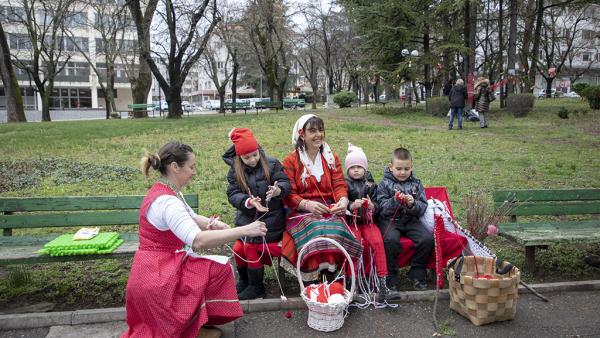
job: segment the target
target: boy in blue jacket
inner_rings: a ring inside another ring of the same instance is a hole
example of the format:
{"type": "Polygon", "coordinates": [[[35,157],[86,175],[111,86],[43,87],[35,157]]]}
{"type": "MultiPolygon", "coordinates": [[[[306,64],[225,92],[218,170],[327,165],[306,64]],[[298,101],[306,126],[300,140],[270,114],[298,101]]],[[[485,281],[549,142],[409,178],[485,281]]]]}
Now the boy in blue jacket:
{"type": "Polygon", "coordinates": [[[407,237],[414,242],[414,254],[411,261],[411,265],[408,275],[412,282],[415,290],[427,290],[426,276],[427,278],[426,267],[434,245],[433,235],[429,233],[419,219],[425,213],[427,205],[424,189],[420,181],[412,173],[413,166],[412,157],[409,151],[404,148],[398,148],[394,150],[391,162],[384,172],[384,177],[377,189],[377,200],[380,207],[379,220],[378,224],[382,232],[387,259],[390,285],[396,285],[398,272],[397,257],[402,251],[400,240],[401,236],[407,237]]]}

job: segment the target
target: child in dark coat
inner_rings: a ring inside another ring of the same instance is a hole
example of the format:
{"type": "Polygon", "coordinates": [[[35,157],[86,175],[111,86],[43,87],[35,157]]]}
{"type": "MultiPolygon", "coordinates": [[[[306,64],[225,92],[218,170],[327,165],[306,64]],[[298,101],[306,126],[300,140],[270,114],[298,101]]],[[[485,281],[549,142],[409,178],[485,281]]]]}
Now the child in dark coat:
{"type": "Polygon", "coordinates": [[[228,200],[237,210],[235,221],[235,226],[241,226],[251,223],[258,218],[266,224],[268,230],[265,237],[243,238],[235,242],[233,250],[235,254],[235,260],[239,275],[239,280],[236,286],[239,300],[255,299],[264,296],[265,290],[263,281],[265,256],[278,257],[282,253],[279,244],[285,228],[285,212],[283,199],[291,192],[290,182],[281,165],[277,159],[265,156],[264,151],[259,146],[251,131],[246,128],[234,128],[229,136],[234,145],[223,155],[223,159],[230,167],[227,177],[229,185],[227,190],[228,200]]]}
{"type": "Polygon", "coordinates": [[[427,201],[422,183],[412,174],[413,164],[410,152],[404,148],[398,148],[393,151],[393,156],[389,167],[384,170],[384,178],[377,188],[377,200],[380,206],[379,219],[379,225],[382,232],[387,259],[388,270],[390,274],[390,284],[397,279],[397,257],[402,251],[400,240],[401,236],[407,237],[414,242],[414,254],[411,261],[411,266],[408,276],[412,281],[415,290],[423,290],[427,289],[426,276],[426,267],[434,245],[433,235],[426,229],[419,219],[425,212],[427,208],[427,201]]]}
{"type": "Polygon", "coordinates": [[[376,197],[377,186],[374,181],[371,174],[368,170],[368,163],[366,155],[362,149],[349,143],[348,153],[345,159],[345,165],[347,177],[346,180],[348,188],[348,197],[350,202],[348,208],[351,214],[348,218],[351,228],[357,237],[364,239],[367,245],[363,245],[364,249],[363,256],[369,252],[369,248],[373,251],[374,260],[370,263],[375,265],[376,270],[379,281],[379,288],[376,300],[378,303],[382,303],[386,300],[392,300],[400,297],[400,294],[394,290],[395,286],[387,282],[388,271],[383,240],[379,228],[373,224],[372,219],[375,215],[377,211],[376,197]]]}

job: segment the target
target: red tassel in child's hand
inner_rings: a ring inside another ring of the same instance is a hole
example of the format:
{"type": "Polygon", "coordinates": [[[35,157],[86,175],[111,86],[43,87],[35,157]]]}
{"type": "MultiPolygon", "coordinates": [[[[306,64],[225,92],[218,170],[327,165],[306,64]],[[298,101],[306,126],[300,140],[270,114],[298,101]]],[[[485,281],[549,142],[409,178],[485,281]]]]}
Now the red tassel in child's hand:
{"type": "Polygon", "coordinates": [[[291,310],[288,310],[284,315],[286,319],[290,319],[292,318],[292,314],[291,310]]]}

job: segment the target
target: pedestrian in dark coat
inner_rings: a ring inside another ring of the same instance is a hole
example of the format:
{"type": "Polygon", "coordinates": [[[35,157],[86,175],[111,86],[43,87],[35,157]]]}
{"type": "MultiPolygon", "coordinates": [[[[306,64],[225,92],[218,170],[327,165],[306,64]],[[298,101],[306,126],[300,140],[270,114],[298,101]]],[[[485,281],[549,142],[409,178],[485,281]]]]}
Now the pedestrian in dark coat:
{"type": "Polygon", "coordinates": [[[453,122],[455,117],[458,116],[458,129],[462,129],[462,117],[467,97],[467,92],[462,79],[458,79],[455,84],[452,88],[450,92],[449,97],[451,113],[448,129],[451,130],[453,127],[453,122]]]}
{"type": "Polygon", "coordinates": [[[495,98],[493,91],[489,85],[489,81],[486,77],[481,77],[475,86],[475,92],[474,96],[475,104],[475,108],[479,114],[480,128],[488,128],[487,122],[485,119],[485,114],[489,113],[489,108],[490,104],[495,98]]]}

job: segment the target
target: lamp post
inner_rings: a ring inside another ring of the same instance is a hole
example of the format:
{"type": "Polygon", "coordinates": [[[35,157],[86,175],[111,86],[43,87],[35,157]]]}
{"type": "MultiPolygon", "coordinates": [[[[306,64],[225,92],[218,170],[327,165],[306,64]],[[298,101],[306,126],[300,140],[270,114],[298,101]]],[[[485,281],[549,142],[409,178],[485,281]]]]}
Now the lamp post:
{"type": "MultiPolygon", "coordinates": [[[[418,58],[420,53],[416,50],[409,51],[408,49],[403,49],[401,52],[402,56],[408,59],[408,67],[410,71],[412,60],[410,59],[414,58],[418,58]]],[[[413,79],[410,79],[408,86],[408,95],[407,93],[406,98],[408,101],[408,107],[412,107],[412,83],[413,79]]]]}

